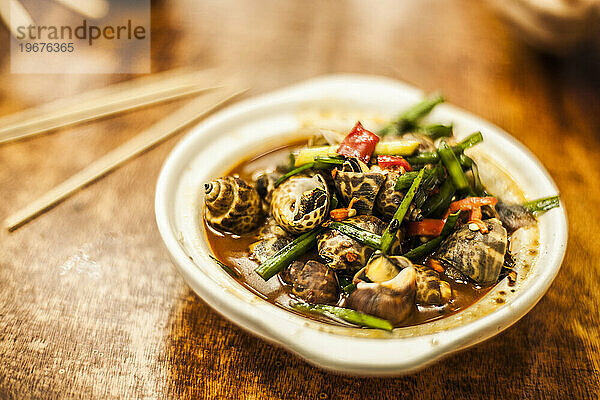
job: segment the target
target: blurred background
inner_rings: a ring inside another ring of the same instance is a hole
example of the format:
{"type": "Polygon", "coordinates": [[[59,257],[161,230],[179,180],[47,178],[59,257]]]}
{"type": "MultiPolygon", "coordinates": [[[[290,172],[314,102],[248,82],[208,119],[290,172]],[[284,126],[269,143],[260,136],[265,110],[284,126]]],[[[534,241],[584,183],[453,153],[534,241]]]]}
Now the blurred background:
{"type": "MultiPolygon", "coordinates": [[[[556,181],[569,216],[570,238],[565,262],[553,286],[535,309],[510,329],[491,340],[409,377],[383,380],[340,377],[315,369],[293,356],[251,336],[214,313],[192,293],[172,267],[155,227],[153,205],[154,188],[161,164],[181,135],[142,155],[14,233],[0,232],[0,395],[26,397],[153,397],[294,398],[383,397],[399,394],[419,398],[584,398],[600,386],[600,339],[598,331],[600,248],[594,238],[600,236],[600,160],[600,58],[598,1],[587,0],[490,0],[486,2],[467,0],[329,0],[164,0],[151,2],[151,71],[155,72],[186,66],[198,69],[219,67],[240,73],[254,95],[322,74],[348,72],[382,75],[402,80],[429,92],[442,92],[448,101],[498,125],[519,139],[541,160],[556,181]]],[[[182,105],[177,101],[66,129],[45,136],[0,146],[0,214],[3,218],[182,105]]],[[[130,74],[14,74],[10,68],[9,28],[0,25],[0,115],[136,77],[130,74]]],[[[22,1],[35,18],[37,4],[79,20],[82,12],[49,0],[22,1]]],[[[109,49],[88,54],[88,62],[113,65],[134,60],[143,54],[127,54],[127,60],[115,56],[109,49]]],[[[134,2],[121,2],[128,16],[146,12],[134,2]]],[[[103,2],[109,15],[117,0],[103,2]]]]}

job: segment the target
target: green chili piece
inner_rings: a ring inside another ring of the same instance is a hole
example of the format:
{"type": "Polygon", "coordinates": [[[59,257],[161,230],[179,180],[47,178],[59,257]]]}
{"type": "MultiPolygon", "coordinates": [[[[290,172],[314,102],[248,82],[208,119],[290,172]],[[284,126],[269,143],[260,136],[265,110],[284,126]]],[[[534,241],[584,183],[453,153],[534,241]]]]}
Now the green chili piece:
{"type": "MultiPolygon", "coordinates": [[[[412,165],[410,166],[417,165],[436,163],[440,160],[439,156],[437,152],[424,152],[419,154],[404,158],[412,165]]],[[[469,148],[483,141],[483,137],[481,132],[477,132],[464,139],[456,145],[451,147],[455,154],[460,154],[469,148]]]]}
{"type": "Polygon", "coordinates": [[[453,124],[448,125],[438,124],[430,124],[428,125],[422,125],[417,128],[417,132],[426,136],[433,140],[436,140],[443,137],[451,137],[453,134],[453,124]]]}
{"type": "Polygon", "coordinates": [[[430,99],[426,99],[410,107],[403,112],[391,123],[378,132],[380,136],[384,136],[388,134],[401,134],[415,129],[419,121],[429,114],[435,106],[445,101],[445,99],[441,96],[436,96],[430,99]]]}
{"type": "Polygon", "coordinates": [[[398,229],[401,224],[404,217],[417,191],[425,173],[425,169],[422,169],[414,180],[410,188],[402,200],[402,201],[395,213],[390,223],[382,236],[381,243],[381,250],[385,255],[389,251],[396,237],[396,230],[390,231],[390,227],[392,224],[397,224],[398,229]]]}
{"type": "Polygon", "coordinates": [[[389,331],[393,331],[393,325],[388,321],[384,319],[360,312],[351,309],[334,306],[326,305],[295,302],[290,302],[290,307],[299,311],[312,312],[330,317],[332,315],[345,321],[361,326],[389,331]]]}
{"type": "Polygon", "coordinates": [[[381,236],[368,231],[351,224],[347,223],[333,221],[329,223],[324,227],[336,230],[356,240],[360,243],[366,245],[375,249],[379,249],[381,245],[381,236]]]}
{"type": "Polygon", "coordinates": [[[241,275],[233,268],[225,264],[212,255],[208,256],[214,261],[224,270],[231,275],[237,278],[241,275]]]}
{"type": "Polygon", "coordinates": [[[277,187],[286,180],[292,176],[297,174],[303,171],[313,167],[315,164],[315,162],[311,162],[313,163],[308,163],[296,168],[285,174],[275,181],[274,185],[275,189],[277,187]]]}
{"type": "Polygon", "coordinates": [[[523,206],[531,212],[544,212],[549,210],[560,206],[559,195],[555,195],[557,196],[552,196],[544,198],[537,199],[529,202],[524,203],[523,206]]]}
{"type": "Polygon", "coordinates": [[[278,273],[292,262],[301,256],[316,244],[317,235],[323,230],[319,227],[298,237],[264,262],[254,270],[266,281],[278,273]]]}
{"type": "Polygon", "coordinates": [[[455,154],[451,148],[447,145],[445,141],[442,141],[439,146],[437,152],[449,175],[452,180],[454,185],[457,190],[463,190],[469,188],[469,183],[455,154]]]}

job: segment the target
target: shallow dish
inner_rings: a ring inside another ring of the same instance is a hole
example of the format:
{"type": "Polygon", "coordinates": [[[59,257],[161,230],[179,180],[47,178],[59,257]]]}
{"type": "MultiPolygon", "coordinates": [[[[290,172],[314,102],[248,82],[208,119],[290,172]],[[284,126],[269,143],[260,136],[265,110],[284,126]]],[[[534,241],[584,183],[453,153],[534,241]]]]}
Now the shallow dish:
{"type": "MultiPolygon", "coordinates": [[[[258,154],[265,149],[288,143],[311,126],[340,128],[349,127],[357,120],[384,121],[423,97],[423,93],[405,84],[387,78],[359,75],[331,75],[314,79],[268,94],[241,102],[218,113],[194,128],[176,147],[165,162],[157,184],[155,206],[159,230],[173,261],[188,284],[210,306],[239,326],[271,342],[276,343],[318,366],[340,372],[364,375],[389,375],[409,373],[425,366],[444,356],[482,341],[506,329],[529,311],[541,298],[558,272],[565,252],[567,237],[566,216],[562,208],[552,210],[539,218],[539,250],[535,261],[513,289],[502,281],[474,305],[452,316],[421,325],[395,329],[393,333],[336,326],[311,320],[284,310],[268,302],[246,289],[209,258],[210,252],[198,215],[203,183],[225,173],[241,160],[258,154]]],[[[530,152],[509,135],[491,124],[449,105],[441,105],[432,112],[431,120],[454,123],[458,139],[480,129],[485,139],[476,152],[506,171],[528,200],[558,193],[557,188],[543,167],[530,152]]]]}

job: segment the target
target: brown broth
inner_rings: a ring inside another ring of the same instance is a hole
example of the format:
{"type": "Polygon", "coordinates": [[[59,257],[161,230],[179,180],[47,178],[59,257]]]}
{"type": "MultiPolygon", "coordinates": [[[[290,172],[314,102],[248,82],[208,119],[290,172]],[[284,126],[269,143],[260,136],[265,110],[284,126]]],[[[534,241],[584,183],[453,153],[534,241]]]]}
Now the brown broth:
{"type": "MultiPolygon", "coordinates": [[[[254,293],[268,301],[289,311],[296,312],[287,305],[291,299],[288,288],[276,276],[266,282],[253,271],[259,264],[249,257],[249,245],[259,239],[256,233],[237,235],[219,232],[210,227],[204,218],[205,230],[208,243],[214,255],[222,262],[232,267],[239,273],[238,282],[254,293]]],[[[453,290],[453,300],[446,307],[420,307],[404,322],[402,326],[416,325],[449,316],[463,310],[473,304],[487,293],[492,287],[481,288],[470,283],[463,283],[447,280],[453,290]]],[[[288,146],[281,147],[254,158],[242,161],[228,172],[228,175],[237,175],[248,182],[252,182],[252,176],[255,172],[287,163],[289,152],[300,147],[304,143],[294,143],[288,146]]],[[[335,324],[332,320],[312,314],[301,314],[323,322],[335,324]]],[[[306,259],[318,259],[318,254],[314,251],[302,257],[306,259]]],[[[342,295],[340,303],[344,300],[342,295]]]]}

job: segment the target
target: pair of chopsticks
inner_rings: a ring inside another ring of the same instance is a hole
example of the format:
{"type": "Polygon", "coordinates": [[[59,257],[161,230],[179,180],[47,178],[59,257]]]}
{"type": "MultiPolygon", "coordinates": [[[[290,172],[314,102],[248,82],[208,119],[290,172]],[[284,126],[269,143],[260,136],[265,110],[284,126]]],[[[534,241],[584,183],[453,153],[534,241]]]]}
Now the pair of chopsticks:
{"type": "Polygon", "coordinates": [[[219,87],[212,82],[218,82],[218,71],[214,70],[198,71],[191,71],[182,69],[154,74],[144,78],[135,79],[46,104],[0,118],[0,144],[48,132],[54,130],[158,103],[196,94],[219,87]]]}
{"type": "Polygon", "coordinates": [[[201,72],[168,72],[115,85],[66,100],[62,100],[12,115],[0,119],[0,127],[4,121],[15,130],[0,128],[0,143],[28,137],[54,129],[97,118],[190,94],[210,90],[210,93],[193,100],[183,107],[139,134],[135,137],[102,157],[20,210],[5,219],[4,224],[9,231],[16,229],[66,198],[82,187],[92,182],[132,158],[200,119],[232,99],[247,91],[231,89],[232,80],[220,80],[221,84],[207,86],[207,82],[220,82],[215,77],[218,73],[214,70],[201,72]],[[167,88],[178,87],[178,91],[167,88]]]}

